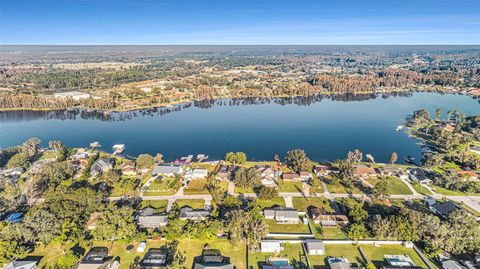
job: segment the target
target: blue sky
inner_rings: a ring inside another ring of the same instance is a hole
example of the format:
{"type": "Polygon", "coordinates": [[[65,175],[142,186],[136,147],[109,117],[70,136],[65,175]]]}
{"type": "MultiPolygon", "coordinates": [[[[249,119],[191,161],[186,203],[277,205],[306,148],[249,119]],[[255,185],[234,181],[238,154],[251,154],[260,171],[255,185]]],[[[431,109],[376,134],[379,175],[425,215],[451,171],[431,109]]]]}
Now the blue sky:
{"type": "Polygon", "coordinates": [[[327,1],[275,0],[220,0],[216,1],[186,0],[156,1],[132,0],[0,0],[0,44],[255,44],[441,44],[480,44],[480,0],[356,0],[352,1],[332,0],[327,1]]]}

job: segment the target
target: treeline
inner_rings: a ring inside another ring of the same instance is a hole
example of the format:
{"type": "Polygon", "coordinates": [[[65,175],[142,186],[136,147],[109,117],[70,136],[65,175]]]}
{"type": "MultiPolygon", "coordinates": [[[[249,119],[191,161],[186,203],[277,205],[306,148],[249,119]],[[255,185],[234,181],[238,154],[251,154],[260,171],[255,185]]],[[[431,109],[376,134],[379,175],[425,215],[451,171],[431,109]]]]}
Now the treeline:
{"type": "Polygon", "coordinates": [[[56,98],[56,99],[37,96],[26,94],[11,95],[7,94],[0,94],[0,109],[64,109],[76,107],[80,107],[88,109],[103,109],[108,110],[117,108],[116,102],[112,99],[108,98],[96,99],[91,98],[83,99],[77,101],[70,98],[56,98]]]}

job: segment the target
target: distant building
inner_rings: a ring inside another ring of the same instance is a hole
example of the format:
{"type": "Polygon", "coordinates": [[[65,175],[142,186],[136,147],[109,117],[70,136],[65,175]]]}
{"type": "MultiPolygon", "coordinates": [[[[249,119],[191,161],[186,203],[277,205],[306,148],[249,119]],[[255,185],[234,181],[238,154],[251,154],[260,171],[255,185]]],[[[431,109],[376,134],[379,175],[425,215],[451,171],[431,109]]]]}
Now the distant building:
{"type": "Polygon", "coordinates": [[[438,202],[438,201],[429,206],[429,208],[432,212],[433,213],[438,215],[444,219],[447,219],[450,214],[454,211],[459,209],[460,207],[456,204],[450,201],[444,202],[438,202]]]}
{"type": "Polygon", "coordinates": [[[276,176],[276,172],[273,168],[266,166],[258,166],[260,167],[256,167],[257,173],[260,175],[261,179],[261,183],[263,186],[270,187],[276,187],[276,181],[275,183],[276,176]]]}
{"type": "Polygon", "coordinates": [[[137,224],[140,229],[158,229],[158,228],[166,226],[168,223],[168,217],[166,214],[156,213],[154,208],[150,207],[146,207],[140,211],[140,213],[137,218],[137,224]]]}
{"type": "Polygon", "coordinates": [[[307,182],[308,181],[312,179],[312,177],[311,173],[303,171],[302,171],[299,173],[301,181],[307,182]]]}
{"type": "Polygon", "coordinates": [[[90,175],[95,177],[103,173],[113,169],[115,162],[115,160],[111,158],[100,158],[95,161],[90,170],[90,175]]]}
{"type": "Polygon", "coordinates": [[[180,213],[179,215],[180,219],[197,220],[202,220],[210,216],[210,211],[205,209],[192,209],[191,207],[185,206],[180,209],[180,213]]]}
{"type": "Polygon", "coordinates": [[[431,184],[432,182],[433,181],[429,178],[429,174],[426,170],[418,168],[413,168],[415,169],[409,169],[408,172],[410,179],[413,182],[417,182],[423,184],[431,184]]]}
{"type": "Polygon", "coordinates": [[[324,255],[325,253],[325,247],[322,240],[307,239],[305,243],[305,246],[308,253],[308,255],[324,255]]]}
{"type": "Polygon", "coordinates": [[[161,165],[156,165],[153,170],[152,173],[153,176],[161,175],[166,176],[174,176],[183,173],[183,169],[181,164],[163,164],[161,165]]]}
{"type": "Polygon", "coordinates": [[[136,164],[136,163],[132,161],[128,161],[124,163],[121,169],[122,174],[126,176],[132,176],[137,175],[136,164]]]}
{"type": "Polygon", "coordinates": [[[461,265],[456,261],[452,260],[442,261],[442,268],[445,269],[467,269],[467,267],[461,265]]]}
{"type": "Polygon", "coordinates": [[[374,168],[371,167],[366,165],[357,165],[354,170],[354,176],[357,177],[364,178],[368,178],[374,176],[378,175],[377,174],[374,168]]]}
{"type": "Polygon", "coordinates": [[[282,179],[285,181],[301,181],[301,178],[299,174],[297,173],[283,173],[282,175],[282,179]]]}
{"type": "Polygon", "coordinates": [[[38,261],[28,260],[15,260],[17,261],[13,261],[4,266],[3,269],[37,269],[38,267],[37,268],[38,261]]]}
{"type": "Polygon", "coordinates": [[[223,181],[230,181],[232,180],[235,173],[239,168],[238,166],[230,165],[221,165],[217,173],[216,178],[223,181]]]}
{"type": "Polygon", "coordinates": [[[263,210],[264,212],[264,217],[267,219],[273,219],[277,222],[275,223],[286,224],[297,224],[299,221],[298,212],[296,209],[290,208],[275,207],[273,208],[267,208],[263,210]]]}
{"type": "Polygon", "coordinates": [[[323,177],[329,174],[330,171],[329,170],[328,166],[322,165],[315,165],[313,171],[317,177],[323,177]]]}
{"type": "Polygon", "coordinates": [[[349,220],[347,216],[346,215],[330,214],[326,212],[323,208],[313,207],[314,208],[310,208],[310,214],[315,224],[321,224],[322,228],[335,228],[338,226],[345,226],[349,224],[349,220]]]}
{"type": "Polygon", "coordinates": [[[262,240],[260,244],[260,248],[261,252],[272,253],[278,253],[282,251],[283,249],[281,246],[281,245],[280,241],[276,240],[262,240]]]}
{"type": "Polygon", "coordinates": [[[87,99],[91,97],[92,96],[88,93],[80,92],[76,91],[73,91],[69,92],[55,93],[54,96],[55,98],[62,99],[67,98],[71,98],[76,101],[83,99],[87,99]]]}
{"type": "Polygon", "coordinates": [[[190,180],[199,179],[203,179],[207,178],[208,174],[208,170],[204,168],[195,168],[190,170],[189,170],[185,173],[184,177],[187,179],[192,179],[190,180]]]}
{"type": "Polygon", "coordinates": [[[350,269],[351,267],[350,263],[349,263],[348,259],[344,258],[335,257],[331,257],[327,259],[328,264],[331,269],[350,269]]]}
{"type": "Polygon", "coordinates": [[[230,262],[229,258],[221,255],[220,251],[216,249],[207,249],[203,250],[202,255],[199,260],[199,261],[194,263],[193,269],[233,269],[234,267],[230,262]]]}

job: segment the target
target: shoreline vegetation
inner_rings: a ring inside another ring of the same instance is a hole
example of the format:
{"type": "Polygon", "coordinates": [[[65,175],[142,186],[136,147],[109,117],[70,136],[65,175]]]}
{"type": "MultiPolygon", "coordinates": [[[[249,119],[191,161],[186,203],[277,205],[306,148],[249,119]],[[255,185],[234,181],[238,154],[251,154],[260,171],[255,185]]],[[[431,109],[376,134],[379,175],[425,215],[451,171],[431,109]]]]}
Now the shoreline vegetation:
{"type": "MultiPolygon", "coordinates": [[[[46,112],[53,111],[62,111],[76,109],[87,111],[94,111],[103,113],[126,112],[130,112],[145,109],[154,109],[165,108],[192,103],[206,101],[206,102],[222,100],[223,99],[261,99],[265,100],[282,99],[318,97],[319,96],[328,98],[334,96],[363,96],[367,97],[372,95],[376,97],[380,95],[386,95],[402,93],[429,92],[443,94],[457,94],[466,95],[475,98],[479,98],[480,95],[464,90],[444,90],[432,88],[427,89],[395,89],[379,91],[367,91],[351,93],[335,93],[323,92],[310,95],[295,95],[261,96],[241,96],[237,97],[227,96],[217,96],[211,99],[185,99],[173,101],[167,103],[137,106],[126,108],[119,107],[110,109],[106,109],[100,108],[83,106],[78,104],[69,106],[51,107],[0,107],[0,112],[9,111],[42,111],[46,112]]],[[[55,98],[44,96],[38,98],[44,98],[54,102],[55,98]]]]}

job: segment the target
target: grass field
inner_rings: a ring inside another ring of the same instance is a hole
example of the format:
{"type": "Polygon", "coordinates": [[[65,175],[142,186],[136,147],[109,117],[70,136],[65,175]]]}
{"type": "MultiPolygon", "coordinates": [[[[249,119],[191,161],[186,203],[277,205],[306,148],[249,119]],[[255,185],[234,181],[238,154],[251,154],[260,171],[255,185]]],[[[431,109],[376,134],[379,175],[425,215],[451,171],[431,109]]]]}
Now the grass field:
{"type": "Polygon", "coordinates": [[[256,203],[263,209],[264,208],[270,208],[275,206],[279,206],[284,207],[285,205],[285,201],[283,197],[275,197],[274,199],[270,200],[268,200],[256,199],[256,203]]]}
{"type": "Polygon", "coordinates": [[[273,220],[266,220],[266,222],[269,227],[269,232],[272,233],[277,233],[302,234],[306,234],[310,233],[310,231],[308,227],[308,225],[303,224],[299,218],[299,223],[297,224],[278,224],[273,220]]]}
{"type": "Polygon", "coordinates": [[[343,231],[341,227],[333,228],[322,228],[320,224],[314,224],[311,220],[310,222],[312,229],[316,239],[348,239],[347,234],[343,231]]]}
{"type": "Polygon", "coordinates": [[[334,211],[330,206],[330,202],[328,199],[315,197],[306,198],[304,197],[294,197],[292,198],[294,207],[299,211],[308,212],[308,207],[313,206],[320,208],[324,208],[327,212],[334,212],[334,211]]]}
{"type": "Polygon", "coordinates": [[[246,268],[246,246],[242,244],[232,245],[228,240],[224,239],[218,239],[210,241],[204,241],[192,239],[190,240],[184,239],[180,241],[179,246],[180,249],[186,251],[186,260],[187,268],[193,268],[193,262],[194,258],[200,256],[207,243],[210,249],[216,249],[220,250],[221,254],[230,258],[230,262],[239,269],[242,268],[246,268]]]}
{"type": "Polygon", "coordinates": [[[166,200],[143,200],[141,204],[141,207],[142,209],[148,206],[150,206],[154,208],[159,212],[165,211],[167,209],[168,201],[166,200]]]}
{"type": "Polygon", "coordinates": [[[419,183],[412,183],[413,188],[419,193],[423,195],[432,195],[432,194],[428,189],[424,187],[419,183]]]}
{"type": "Polygon", "coordinates": [[[209,194],[208,189],[207,191],[206,186],[207,180],[205,179],[196,179],[198,180],[194,180],[190,181],[184,190],[184,194],[188,195],[192,195],[209,194]]]}
{"type": "Polygon", "coordinates": [[[388,194],[390,195],[403,194],[408,194],[406,195],[412,194],[411,190],[409,189],[407,185],[398,178],[396,177],[382,177],[380,178],[368,178],[367,181],[373,185],[375,185],[382,180],[387,180],[388,182],[388,194]]]}
{"type": "MultiPolygon", "coordinates": [[[[288,257],[290,264],[296,269],[302,269],[307,268],[306,258],[301,243],[295,244],[286,243],[281,246],[285,249],[276,256],[281,257],[288,257]]],[[[258,252],[256,253],[250,253],[248,259],[249,269],[261,269],[263,264],[266,264],[267,257],[273,257],[275,253],[262,253],[258,252]]],[[[239,269],[241,267],[236,267],[239,269]]]]}
{"type": "Polygon", "coordinates": [[[203,209],[205,206],[205,201],[202,199],[177,199],[176,202],[179,206],[180,208],[184,206],[189,206],[194,209],[203,209]]]}
{"type": "Polygon", "coordinates": [[[422,260],[418,254],[417,254],[413,248],[406,248],[401,245],[381,245],[380,247],[376,247],[373,245],[363,245],[361,246],[368,259],[375,264],[378,269],[383,265],[388,265],[384,260],[384,255],[408,255],[412,260],[416,266],[420,266],[424,268],[427,268],[426,264],[422,260]]]}
{"type": "Polygon", "coordinates": [[[300,182],[283,182],[283,183],[279,185],[279,192],[296,192],[301,193],[302,191],[302,183],[300,182]]]}
{"type": "Polygon", "coordinates": [[[355,267],[359,267],[364,266],[365,262],[364,262],[358,249],[356,246],[347,244],[345,245],[335,245],[325,244],[325,255],[309,255],[310,265],[315,268],[316,267],[324,267],[327,263],[326,258],[330,256],[331,257],[342,257],[347,258],[350,263],[355,267]]]}

